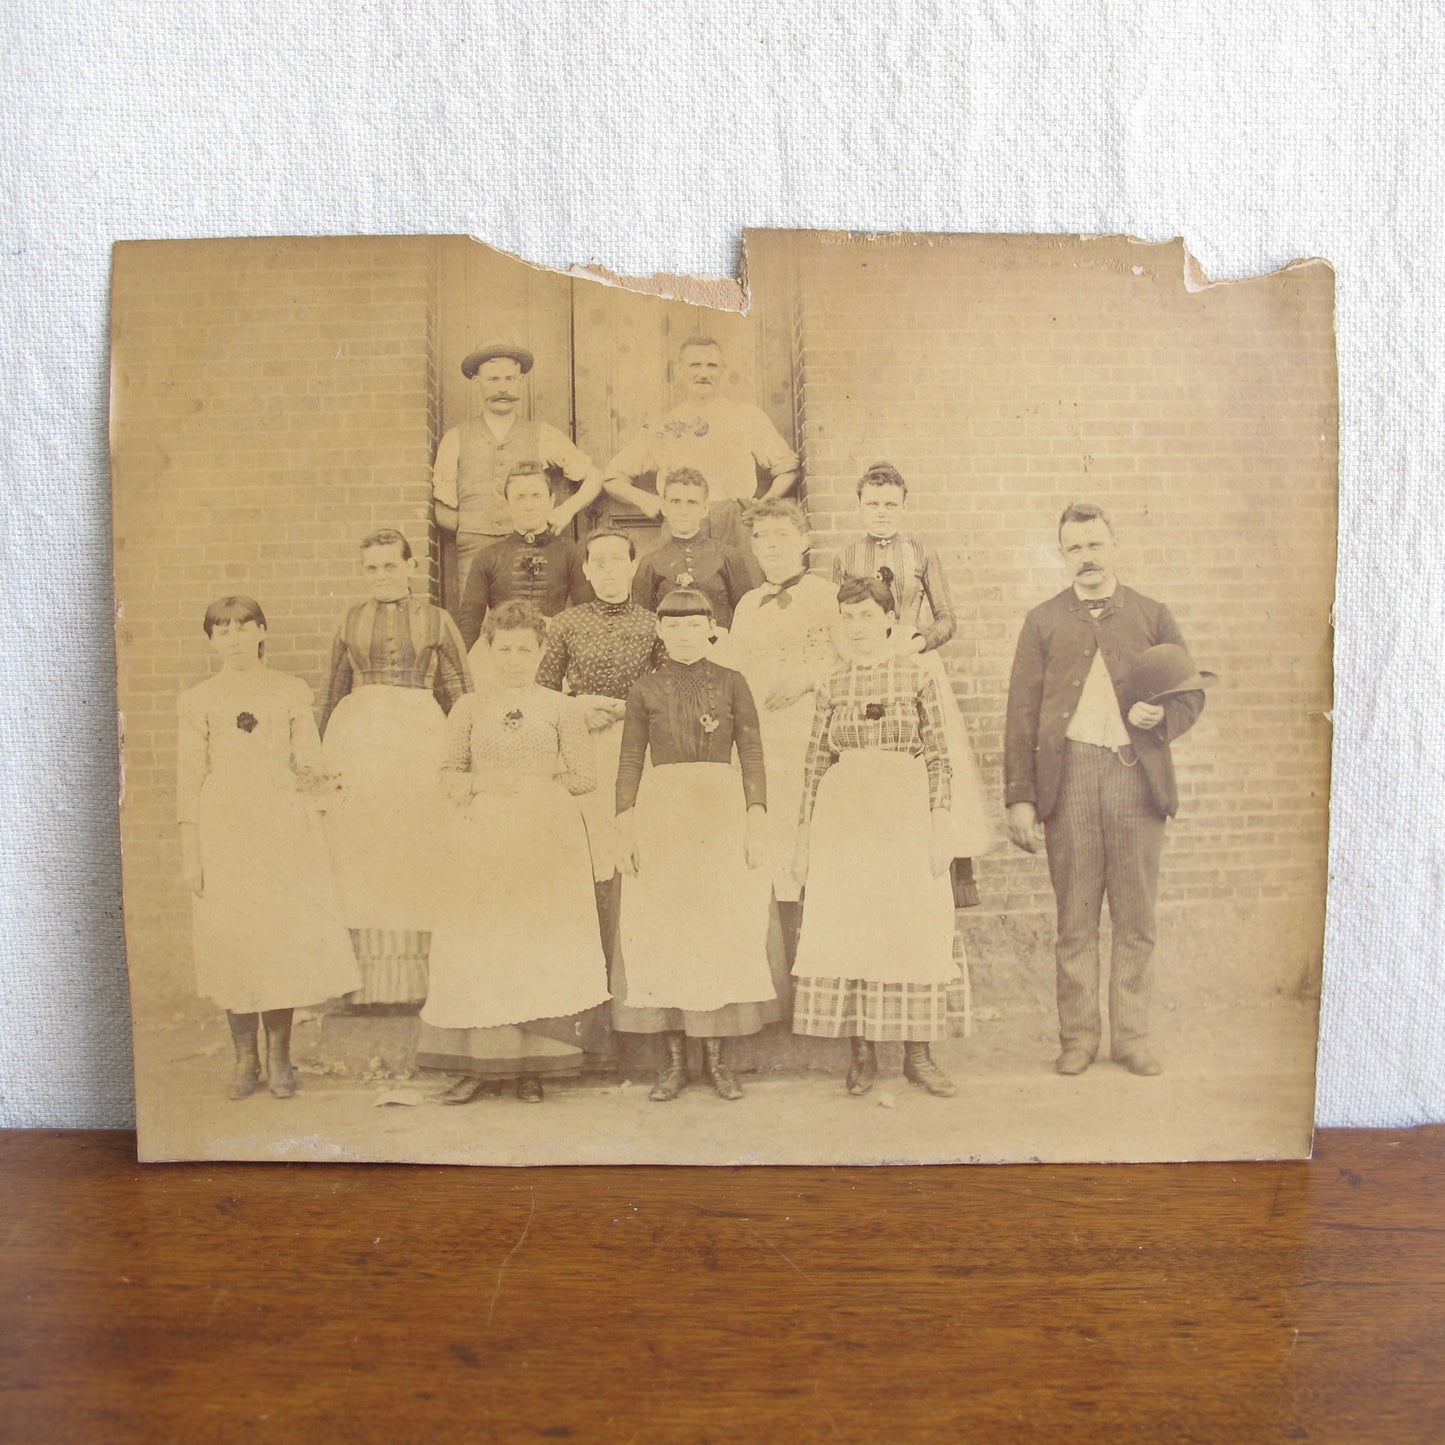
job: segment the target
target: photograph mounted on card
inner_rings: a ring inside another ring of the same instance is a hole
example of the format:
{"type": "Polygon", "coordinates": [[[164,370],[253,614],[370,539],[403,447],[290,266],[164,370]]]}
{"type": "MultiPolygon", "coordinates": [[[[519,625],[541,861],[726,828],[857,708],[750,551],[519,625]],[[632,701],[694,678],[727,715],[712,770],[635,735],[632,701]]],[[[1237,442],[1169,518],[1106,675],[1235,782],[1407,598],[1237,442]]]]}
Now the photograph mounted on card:
{"type": "Polygon", "coordinates": [[[1310,1154],[1326,876],[1338,446],[1332,270],[1315,260],[1242,282],[1209,284],[1180,241],[750,231],[742,282],[545,270],[464,237],[128,242],[114,249],[111,417],[125,902],[140,1158],[538,1164],[827,1164],[1291,1158],[1310,1154]]]}

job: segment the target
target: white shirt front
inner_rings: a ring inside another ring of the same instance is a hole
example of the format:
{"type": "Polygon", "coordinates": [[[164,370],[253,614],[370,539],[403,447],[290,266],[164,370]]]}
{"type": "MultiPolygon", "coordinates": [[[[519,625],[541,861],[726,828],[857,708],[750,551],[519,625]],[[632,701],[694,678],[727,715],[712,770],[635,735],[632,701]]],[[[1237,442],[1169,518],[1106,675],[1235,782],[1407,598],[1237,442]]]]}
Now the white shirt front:
{"type": "Polygon", "coordinates": [[[1096,650],[1079,702],[1065,734],[1068,740],[1088,743],[1116,750],[1128,745],[1131,740],[1125,726],[1102,651],[1096,650]]]}

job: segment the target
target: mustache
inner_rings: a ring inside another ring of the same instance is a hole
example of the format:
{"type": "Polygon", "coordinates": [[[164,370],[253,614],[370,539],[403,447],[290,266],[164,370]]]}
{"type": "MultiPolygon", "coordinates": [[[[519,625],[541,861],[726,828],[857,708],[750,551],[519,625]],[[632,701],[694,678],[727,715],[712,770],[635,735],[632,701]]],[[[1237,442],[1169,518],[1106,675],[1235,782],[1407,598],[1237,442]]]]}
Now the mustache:
{"type": "Polygon", "coordinates": [[[520,399],[519,396],[508,391],[500,391],[488,394],[486,400],[503,400],[516,401],[520,399]]]}

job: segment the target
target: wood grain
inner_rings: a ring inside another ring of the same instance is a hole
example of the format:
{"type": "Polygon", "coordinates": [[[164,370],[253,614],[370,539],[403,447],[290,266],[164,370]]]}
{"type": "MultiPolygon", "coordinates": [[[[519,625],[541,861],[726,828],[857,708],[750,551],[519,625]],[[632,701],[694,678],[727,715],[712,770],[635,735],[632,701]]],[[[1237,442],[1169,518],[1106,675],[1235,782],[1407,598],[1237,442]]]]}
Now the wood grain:
{"type": "Polygon", "coordinates": [[[611,1440],[644,1442],[790,1440],[1445,1440],[1445,1236],[1438,1205],[1445,1179],[1445,1127],[1402,1133],[1326,1131],[1312,1163],[970,1168],[497,1170],[362,1166],[226,1165],[137,1166],[128,1133],[0,1133],[7,1225],[0,1301],[0,1435],[23,1440],[611,1440]]]}

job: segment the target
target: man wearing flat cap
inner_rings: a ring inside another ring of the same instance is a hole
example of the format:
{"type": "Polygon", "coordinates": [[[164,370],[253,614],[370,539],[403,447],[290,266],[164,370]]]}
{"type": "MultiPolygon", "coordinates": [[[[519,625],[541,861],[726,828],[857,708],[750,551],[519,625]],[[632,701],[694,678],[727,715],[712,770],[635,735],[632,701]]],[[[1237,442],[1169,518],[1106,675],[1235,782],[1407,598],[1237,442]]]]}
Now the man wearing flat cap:
{"type": "Polygon", "coordinates": [[[1044,845],[1057,904],[1056,978],[1061,1050],[1054,1067],[1062,1075],[1082,1074],[1094,1060],[1101,1043],[1099,934],[1103,900],[1108,897],[1112,932],[1109,990],[1110,1056],[1133,1073],[1148,1076],[1162,1072],[1148,1039],[1158,873],[1167,820],[1179,806],[1170,745],[1194,724],[1214,676],[1196,671],[1168,607],[1119,583],[1115,573],[1116,537],[1106,512],[1094,504],[1073,503],[1061,515],[1057,537],[1071,585],[1027,614],[1017,645],[1008,692],[1005,744],[1005,793],[1010,841],[1031,854],[1044,845]]]}
{"type": "Polygon", "coordinates": [[[482,415],[447,430],[438,446],[433,475],[434,514],[438,528],[456,534],[456,574],[449,592],[454,608],[464,588],[473,562],[482,550],[508,536],[513,530],[504,490],[508,475],[520,462],[535,461],[565,477],[575,488],[571,496],[553,506],[548,519],[549,531],[559,533],[601,493],[602,477],[587,455],[555,427],[518,414],[526,378],[535,360],[525,347],[497,343],[472,352],[461,364],[462,373],[480,390],[482,415]]]}

